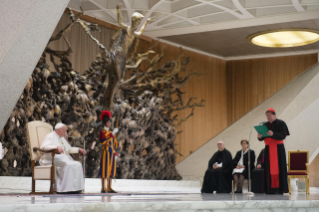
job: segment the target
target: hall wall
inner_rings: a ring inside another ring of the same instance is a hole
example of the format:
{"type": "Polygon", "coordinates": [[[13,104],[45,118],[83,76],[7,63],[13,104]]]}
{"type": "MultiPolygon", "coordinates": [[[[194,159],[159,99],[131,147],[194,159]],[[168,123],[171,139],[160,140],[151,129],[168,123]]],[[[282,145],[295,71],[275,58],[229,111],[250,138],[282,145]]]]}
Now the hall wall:
{"type": "MultiPolygon", "coordinates": [[[[177,154],[177,162],[188,156],[190,152],[195,150],[227,127],[226,98],[226,61],[225,61],[208,56],[185,50],[183,60],[190,56],[190,61],[185,72],[181,74],[184,76],[192,70],[203,74],[203,76],[193,76],[187,83],[185,87],[180,89],[185,93],[184,100],[185,105],[190,97],[198,97],[194,102],[203,100],[207,101],[204,103],[205,107],[195,108],[194,115],[178,127],[178,131],[183,131],[183,133],[179,134],[175,142],[175,149],[184,156],[177,154]]],[[[79,25],[75,25],[70,32],[66,35],[70,42],[73,50],[76,54],[71,54],[71,59],[74,69],[83,74],[85,70],[95,58],[99,51],[96,44],[91,40],[79,25]]],[[[180,48],[159,42],[153,49],[156,53],[160,53],[163,48],[165,56],[160,63],[163,64],[170,60],[175,60],[181,52],[180,48]]],[[[93,34],[105,47],[109,46],[112,37],[115,31],[104,26],[100,26],[102,32],[93,32],[93,34]]],[[[137,52],[146,51],[157,42],[153,40],[150,42],[145,39],[141,39],[137,52]]],[[[70,22],[68,15],[64,14],[56,28],[55,34],[70,22]]],[[[60,50],[68,48],[62,39],[51,44],[50,47],[56,50],[60,50]]],[[[179,117],[184,118],[191,114],[191,109],[185,109],[176,113],[179,117]]],[[[147,62],[143,62],[138,69],[145,70],[147,62]]]]}
{"type": "MultiPolygon", "coordinates": [[[[177,152],[177,163],[181,161],[205,143],[236,121],[273,94],[297,76],[317,62],[318,58],[317,54],[267,58],[245,60],[227,61],[222,60],[190,51],[184,50],[184,55],[183,60],[190,56],[190,61],[185,73],[186,75],[190,70],[204,74],[203,76],[193,76],[182,90],[185,93],[184,98],[185,105],[190,97],[197,97],[196,101],[205,100],[205,107],[195,108],[194,115],[178,127],[178,131],[184,131],[177,136],[175,143],[177,152]]],[[[71,59],[74,69],[82,74],[95,58],[99,51],[96,44],[91,40],[79,25],[75,25],[67,35],[73,50],[78,53],[83,52],[80,54],[72,54],[71,59]]],[[[165,57],[162,60],[162,64],[169,60],[175,60],[180,53],[180,48],[159,42],[152,50],[158,53],[164,50],[165,57]]],[[[109,47],[110,42],[115,30],[100,25],[101,32],[93,32],[93,34],[105,47],[109,47]]],[[[137,52],[145,52],[157,42],[141,39],[137,52]]],[[[55,33],[62,29],[66,24],[70,22],[68,14],[64,14],[56,28],[55,33]]],[[[54,49],[61,50],[67,47],[61,38],[61,41],[53,42],[50,46],[54,49]]],[[[184,118],[190,114],[191,109],[186,109],[176,113],[179,117],[184,118]]],[[[145,61],[138,69],[145,70],[145,61]]]]}
{"type": "Polygon", "coordinates": [[[254,59],[227,61],[226,67],[227,77],[227,105],[228,123],[229,125],[233,123],[280,89],[296,77],[318,62],[318,54],[308,54],[306,55],[301,55],[278,57],[254,59]]]}
{"type": "MultiPolygon", "coordinates": [[[[100,50],[98,46],[86,33],[82,27],[78,24],[75,24],[69,32],[65,33],[65,36],[69,41],[73,51],[71,54],[70,59],[74,69],[80,73],[84,73],[84,72],[91,64],[95,59],[96,55],[100,53],[100,50]]],[[[93,36],[103,44],[107,49],[111,42],[112,37],[116,31],[114,30],[103,26],[99,26],[102,32],[95,31],[91,32],[93,36]]],[[[66,13],[64,13],[54,31],[53,35],[55,35],[61,30],[65,28],[71,21],[69,15],[66,13]]],[[[51,49],[58,51],[66,50],[68,47],[64,39],[59,39],[59,40],[51,42],[49,46],[51,49]]],[[[55,66],[50,62],[50,58],[47,58],[48,63],[53,71],[55,66]]]]}

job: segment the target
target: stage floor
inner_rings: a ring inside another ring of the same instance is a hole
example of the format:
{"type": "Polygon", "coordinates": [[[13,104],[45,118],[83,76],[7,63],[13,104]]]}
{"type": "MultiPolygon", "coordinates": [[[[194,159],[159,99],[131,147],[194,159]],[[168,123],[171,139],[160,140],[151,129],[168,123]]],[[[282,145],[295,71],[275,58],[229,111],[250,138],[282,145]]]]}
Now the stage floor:
{"type": "MultiPolygon", "coordinates": [[[[196,182],[168,181],[123,180],[116,183],[120,193],[116,194],[102,194],[97,191],[79,195],[61,195],[57,194],[53,195],[29,196],[26,191],[18,192],[18,189],[7,188],[5,193],[4,188],[1,184],[0,191],[0,212],[20,211],[29,212],[40,212],[63,211],[71,212],[76,211],[88,212],[99,211],[179,211],[192,212],[190,211],[234,212],[314,212],[319,212],[319,188],[311,188],[311,194],[307,195],[303,192],[294,192],[290,195],[274,195],[256,194],[253,196],[248,196],[244,194],[199,194],[200,185],[196,182]],[[129,184],[134,184],[135,191],[131,191],[129,184]],[[138,184],[143,185],[149,184],[146,186],[140,186],[142,190],[138,190],[138,184]],[[122,190],[125,186],[129,190],[122,190]],[[121,185],[128,185],[121,187],[121,185]]],[[[0,183],[4,179],[0,177],[0,183]]]]}
{"type": "Polygon", "coordinates": [[[66,211],[70,212],[77,211],[85,211],[89,212],[98,211],[190,211],[208,211],[219,212],[224,211],[237,212],[266,212],[288,211],[295,212],[312,212],[319,211],[319,193],[313,191],[309,196],[304,193],[297,193],[290,195],[272,195],[256,194],[251,197],[244,194],[189,194],[183,193],[179,194],[175,193],[163,193],[159,194],[153,193],[126,193],[106,196],[94,196],[74,195],[33,196],[0,196],[0,211],[10,212],[13,211],[36,212],[66,211]]]}

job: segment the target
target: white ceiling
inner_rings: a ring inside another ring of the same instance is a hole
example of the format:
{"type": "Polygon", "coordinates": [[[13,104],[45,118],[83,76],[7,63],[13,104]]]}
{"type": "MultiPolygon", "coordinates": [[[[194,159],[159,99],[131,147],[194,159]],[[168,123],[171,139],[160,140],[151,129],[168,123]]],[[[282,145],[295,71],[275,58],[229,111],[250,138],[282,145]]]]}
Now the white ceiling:
{"type": "Polygon", "coordinates": [[[206,32],[266,25],[318,19],[319,17],[319,0],[70,0],[69,7],[75,10],[79,10],[80,5],[84,10],[85,14],[110,23],[117,25],[116,9],[116,5],[120,3],[123,4],[122,11],[123,22],[130,25],[130,18],[133,12],[138,12],[144,15],[144,21],[150,17],[156,17],[156,21],[148,25],[144,34],[155,39],[164,37],[195,33],[206,32]]]}

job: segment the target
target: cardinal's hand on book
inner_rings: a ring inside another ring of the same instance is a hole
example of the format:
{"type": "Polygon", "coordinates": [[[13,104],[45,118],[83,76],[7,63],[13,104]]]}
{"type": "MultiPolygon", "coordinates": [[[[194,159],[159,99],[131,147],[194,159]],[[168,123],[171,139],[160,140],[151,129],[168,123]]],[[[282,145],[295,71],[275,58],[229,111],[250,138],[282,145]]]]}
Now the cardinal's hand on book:
{"type": "Polygon", "coordinates": [[[273,131],[269,130],[267,133],[267,135],[273,136],[273,131]]]}

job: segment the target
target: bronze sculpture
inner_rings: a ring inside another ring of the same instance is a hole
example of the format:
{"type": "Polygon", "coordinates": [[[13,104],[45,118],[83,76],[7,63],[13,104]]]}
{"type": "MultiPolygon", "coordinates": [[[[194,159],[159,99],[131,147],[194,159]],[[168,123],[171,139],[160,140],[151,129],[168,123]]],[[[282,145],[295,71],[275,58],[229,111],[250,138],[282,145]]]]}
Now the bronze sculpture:
{"type": "Polygon", "coordinates": [[[113,102],[113,98],[116,91],[119,87],[121,78],[122,78],[124,70],[126,69],[126,59],[128,51],[132,44],[134,40],[140,36],[144,31],[146,27],[147,23],[148,23],[154,20],[154,18],[150,18],[146,20],[146,22],[142,24],[141,29],[137,31],[138,26],[139,26],[141,21],[144,16],[136,12],[132,14],[131,22],[131,26],[128,26],[123,23],[121,14],[120,9],[122,6],[120,3],[117,7],[117,11],[118,23],[121,28],[117,36],[115,41],[112,46],[110,52],[110,75],[108,82],[108,87],[105,92],[104,98],[101,99],[102,103],[105,107],[106,110],[110,110],[113,102]]]}

